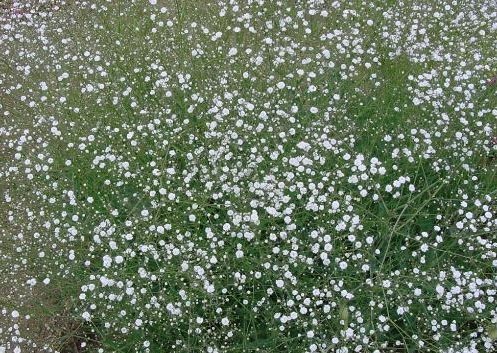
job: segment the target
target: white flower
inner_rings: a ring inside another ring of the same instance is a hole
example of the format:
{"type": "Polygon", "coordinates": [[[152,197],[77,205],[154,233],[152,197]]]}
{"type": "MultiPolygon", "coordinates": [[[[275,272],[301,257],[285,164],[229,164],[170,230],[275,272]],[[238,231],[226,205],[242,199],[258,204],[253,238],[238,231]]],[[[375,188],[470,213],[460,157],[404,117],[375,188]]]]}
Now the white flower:
{"type": "Polygon", "coordinates": [[[436,287],[436,291],[438,295],[442,296],[443,295],[445,291],[444,287],[442,287],[439,283],[436,287]]]}
{"type": "Polygon", "coordinates": [[[112,259],[109,255],[104,255],[103,260],[103,265],[105,268],[109,268],[111,265],[113,260],[112,259]]]}
{"type": "Polygon", "coordinates": [[[311,147],[310,144],[304,141],[302,141],[297,144],[297,146],[298,148],[303,150],[307,152],[309,151],[311,147]]]}

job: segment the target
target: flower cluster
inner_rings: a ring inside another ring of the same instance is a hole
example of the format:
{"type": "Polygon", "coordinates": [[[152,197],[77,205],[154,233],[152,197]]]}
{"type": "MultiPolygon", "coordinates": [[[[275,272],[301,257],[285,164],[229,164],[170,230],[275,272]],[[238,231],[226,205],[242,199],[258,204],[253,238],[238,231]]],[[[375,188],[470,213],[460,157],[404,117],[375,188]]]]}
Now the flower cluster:
{"type": "Polygon", "coordinates": [[[494,352],[497,348],[497,190],[496,159],[497,86],[490,84],[497,62],[497,12],[491,1],[363,1],[285,0],[127,1],[93,0],[15,2],[0,15],[0,126],[0,180],[5,224],[0,231],[0,296],[0,352],[62,352],[68,339],[50,340],[32,328],[48,304],[38,299],[53,292],[68,323],[77,323],[72,343],[78,352],[396,352],[494,352]]]}

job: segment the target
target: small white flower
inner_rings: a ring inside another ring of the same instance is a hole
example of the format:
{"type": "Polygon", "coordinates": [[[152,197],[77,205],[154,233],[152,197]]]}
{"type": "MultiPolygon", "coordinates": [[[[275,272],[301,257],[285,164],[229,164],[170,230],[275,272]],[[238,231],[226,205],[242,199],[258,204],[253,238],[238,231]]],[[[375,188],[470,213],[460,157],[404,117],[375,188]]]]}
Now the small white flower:
{"type": "Polygon", "coordinates": [[[107,268],[109,268],[111,265],[113,260],[112,259],[109,255],[105,255],[103,258],[103,266],[107,268]]]}
{"type": "Polygon", "coordinates": [[[307,152],[309,151],[311,147],[310,144],[304,141],[302,141],[297,144],[297,146],[298,148],[303,150],[307,152]]]}

